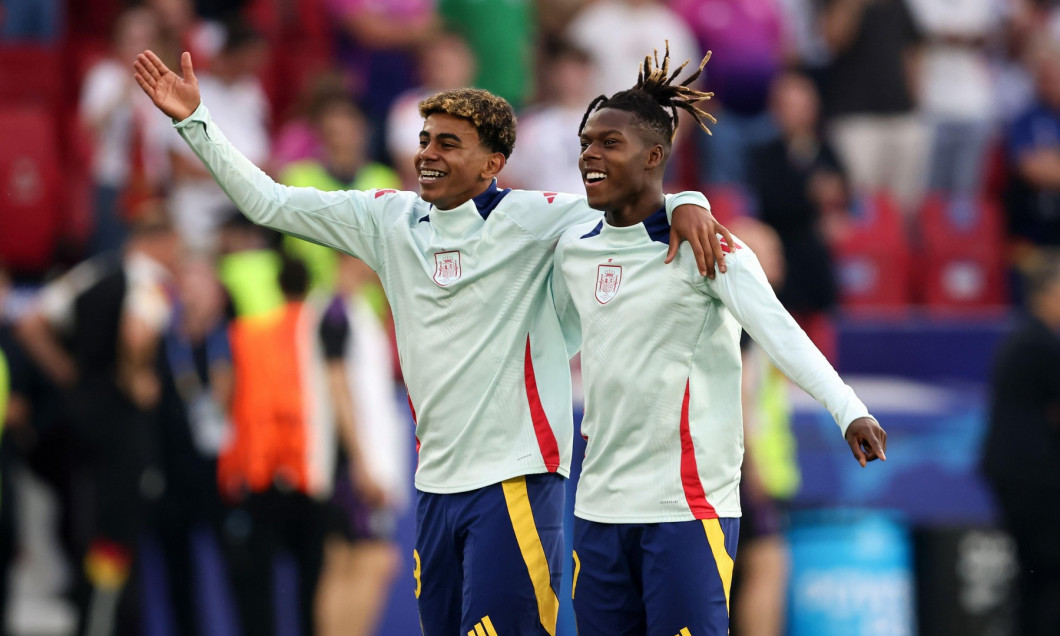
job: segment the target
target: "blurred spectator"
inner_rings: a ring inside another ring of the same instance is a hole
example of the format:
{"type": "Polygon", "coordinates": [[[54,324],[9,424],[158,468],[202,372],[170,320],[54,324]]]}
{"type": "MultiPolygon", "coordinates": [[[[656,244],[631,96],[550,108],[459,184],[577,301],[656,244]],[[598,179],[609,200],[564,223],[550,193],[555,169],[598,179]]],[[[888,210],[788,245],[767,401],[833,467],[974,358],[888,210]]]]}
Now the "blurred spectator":
{"type": "Polygon", "coordinates": [[[546,42],[554,40],[563,39],[564,30],[576,13],[586,4],[596,0],[537,0],[538,28],[540,29],[539,42],[546,42]]]}
{"type": "Polygon", "coordinates": [[[1002,518],[1015,541],[1019,566],[1019,629],[1015,632],[1023,636],[1053,636],[1060,632],[1060,517],[1057,513],[1060,504],[1060,388],[1060,253],[1052,249],[1039,254],[1027,277],[1027,319],[1001,346],[996,356],[993,371],[989,429],[983,445],[983,469],[994,490],[1002,518]]]}
{"type": "Polygon", "coordinates": [[[56,41],[61,34],[63,23],[62,7],[59,0],[3,0],[0,4],[0,40],[33,41],[45,43],[56,41]]]}
{"type": "Polygon", "coordinates": [[[285,302],[276,282],[281,268],[280,256],[276,249],[280,241],[279,235],[272,231],[254,224],[235,208],[228,208],[220,233],[220,249],[219,276],[231,300],[229,315],[233,317],[263,316],[280,308],[285,302]]]}
{"type": "Polygon", "coordinates": [[[1035,245],[1060,245],[1060,45],[1044,37],[1033,46],[1031,60],[1037,92],[1036,103],[1013,122],[1008,134],[1009,158],[1011,163],[1013,178],[1009,194],[1008,209],[1011,234],[1035,245]]]}
{"type": "Polygon", "coordinates": [[[657,50],[662,57],[664,45],[668,40],[672,60],[679,64],[688,59],[693,66],[701,59],[693,33],[683,19],[660,0],[599,0],[586,6],[572,19],[566,33],[571,42],[592,55],[596,73],[593,86],[593,96],[600,94],[609,96],[627,87],[643,65],[645,52],[657,50]]]}
{"type": "Polygon", "coordinates": [[[228,415],[234,383],[225,312],[226,298],[210,259],[190,255],[183,257],[177,276],[177,299],[172,324],[165,334],[163,354],[163,386],[160,419],[162,459],[167,489],[153,516],[153,527],[163,553],[176,636],[188,636],[200,633],[198,626],[203,624],[195,597],[197,588],[194,569],[193,538],[196,533],[211,533],[220,526],[224,511],[217,484],[217,456],[229,432],[228,415]]]}
{"type": "Polygon", "coordinates": [[[929,191],[975,196],[981,193],[988,147],[993,133],[994,89],[984,44],[998,23],[995,0],[910,0],[912,12],[925,38],[923,58],[917,63],[921,110],[927,119],[930,138],[928,186],[929,191]]]}
{"type": "MultiPolygon", "coordinates": [[[[149,131],[165,121],[142,92],[138,91],[130,71],[131,63],[142,50],[156,48],[159,43],[159,29],[156,13],[143,7],[128,10],[120,15],[115,25],[111,55],[90,68],[82,86],[79,108],[81,124],[93,136],[94,227],[89,246],[90,255],[117,249],[123,244],[127,233],[126,223],[135,206],[154,189],[150,182],[149,131]]],[[[153,168],[157,178],[158,161],[156,157],[153,168]]]]}
{"type": "Polygon", "coordinates": [[[323,72],[310,79],[294,103],[292,116],[283,122],[273,139],[272,150],[272,163],[276,170],[282,172],[291,163],[303,160],[321,160],[324,155],[323,145],[317,134],[314,123],[322,107],[336,98],[351,99],[352,94],[343,75],[337,72],[323,72]]]}
{"type": "Polygon", "coordinates": [[[590,101],[594,67],[588,53],[583,50],[560,42],[547,51],[542,76],[545,83],[541,92],[545,99],[540,105],[521,114],[519,119],[518,142],[500,179],[507,185],[525,189],[582,194],[584,190],[578,165],[581,149],[578,134],[578,128],[590,101]]]}
{"type": "Polygon", "coordinates": [[[1034,0],[1010,0],[1003,4],[1004,10],[1000,16],[1003,21],[995,40],[989,47],[994,100],[997,119],[1005,129],[1002,133],[1007,132],[1007,127],[1034,102],[1034,82],[1027,64],[1026,55],[1029,45],[1035,41],[1034,35],[1041,26],[1040,12],[1035,5],[1034,0]]]}
{"type": "Polygon", "coordinates": [[[178,63],[181,52],[188,51],[192,53],[199,73],[210,68],[214,59],[225,46],[227,36],[225,28],[221,22],[204,20],[196,14],[193,0],[145,0],[144,5],[154,11],[158,15],[161,28],[161,47],[156,53],[167,62],[178,63]]]}
{"type": "MultiPolygon", "coordinates": [[[[368,133],[364,117],[349,97],[335,96],[317,107],[313,121],[317,138],[323,143],[324,155],[322,160],[304,160],[289,165],[278,180],[284,184],[299,187],[312,187],[326,191],[401,188],[401,181],[397,174],[387,166],[367,160],[368,133]]],[[[312,291],[331,293],[337,268],[337,253],[331,248],[288,236],[284,240],[284,249],[290,254],[304,261],[310,273],[312,291]]]]}
{"type": "Polygon", "coordinates": [[[904,0],[826,0],[821,22],[825,40],[833,57],[824,77],[823,101],[830,139],[839,153],[856,190],[872,192],[885,189],[909,215],[916,209],[923,191],[927,139],[921,121],[914,113],[915,101],[913,67],[920,37],[904,0]]]}
{"type": "Polygon", "coordinates": [[[474,53],[476,64],[475,87],[486,89],[506,99],[517,111],[533,92],[534,44],[536,40],[536,14],[533,0],[439,0],[439,13],[446,27],[462,35],[474,53]]]}
{"type": "Polygon", "coordinates": [[[161,335],[169,322],[171,307],[167,290],[176,258],[177,236],[164,219],[156,216],[137,221],[123,256],[101,256],[81,264],[43,289],[36,308],[19,322],[19,337],[27,351],[54,383],[64,388],[65,412],[88,477],[78,485],[77,503],[82,511],[79,553],[75,560],[75,598],[79,607],[82,633],[139,634],[141,629],[135,560],[137,542],[145,526],[147,506],[161,495],[166,485],[157,465],[157,408],[162,386],[156,366],[161,335]]]}
{"type": "Polygon", "coordinates": [[[394,100],[414,84],[415,54],[418,47],[425,42],[437,27],[435,0],[327,0],[341,35],[339,57],[341,67],[350,78],[354,92],[371,123],[371,157],[382,157],[385,152],[385,130],[387,114],[394,100]]]}
{"type": "Polygon", "coordinates": [[[10,348],[4,311],[6,298],[10,287],[10,281],[5,268],[0,262],[0,572],[5,573],[0,579],[0,633],[4,631],[9,605],[9,576],[16,552],[16,531],[14,491],[11,486],[11,459],[13,452],[11,445],[8,420],[9,402],[13,392],[11,367],[8,361],[8,352],[10,348]]]}
{"type": "MultiPolygon", "coordinates": [[[[741,340],[742,358],[742,395],[745,455],[740,488],[742,515],[740,529],[740,555],[735,564],[732,592],[732,633],[736,636],[782,636],[785,632],[786,604],[790,573],[790,553],[784,534],[783,507],[799,488],[800,477],[791,425],[790,382],[773,364],[760,346],[745,334],[741,340]]],[[[770,227],[744,216],[733,224],[732,230],[754,251],[771,286],[779,290],[786,274],[783,250],[779,237],[770,227]]]]}
{"type": "Polygon", "coordinates": [[[828,143],[819,136],[819,98],[813,83],[805,75],[789,72],[778,77],[773,84],[770,101],[772,115],[781,134],[774,141],[752,148],[749,174],[751,190],[758,200],[759,217],[779,234],[787,274],[778,288],[778,295],[788,310],[801,320],[831,309],[836,303],[838,294],[831,255],[822,231],[822,218],[829,213],[845,214],[846,200],[844,176],[838,160],[828,143]]]}
{"type": "Polygon", "coordinates": [[[232,413],[233,433],[218,459],[218,480],[223,496],[232,506],[221,535],[244,634],[271,636],[282,633],[277,624],[273,574],[276,557],[284,550],[292,556],[297,568],[297,592],[284,597],[296,607],[300,634],[316,634],[314,604],[323,557],[323,499],[329,492],[334,466],[334,442],[333,417],[325,391],[319,390],[324,378],[323,360],[314,355],[320,321],[313,307],[305,301],[309,283],[308,272],[298,259],[285,259],[278,280],[285,302],[278,310],[258,316],[237,317],[233,322],[230,333],[235,378],[232,413]]]}
{"type": "MultiPolygon", "coordinates": [[[[252,161],[263,164],[269,157],[268,106],[257,74],[265,60],[267,45],[261,35],[244,23],[232,23],[229,27],[224,47],[209,71],[197,74],[203,101],[211,104],[211,113],[214,120],[225,127],[227,138],[252,161]]],[[[217,246],[217,229],[223,219],[222,214],[231,207],[229,199],[175,131],[170,131],[169,139],[174,181],[170,196],[170,203],[175,224],[186,246],[196,251],[212,252],[217,246]]]]}
{"type": "Polygon", "coordinates": [[[251,3],[247,0],[195,0],[195,11],[197,15],[210,20],[216,20],[222,22],[228,21],[238,16],[245,6],[251,3]]]}
{"type": "Polygon", "coordinates": [[[816,77],[817,73],[827,65],[830,55],[819,25],[819,19],[822,7],[819,0],[777,0],[781,12],[785,30],[788,35],[784,50],[786,65],[790,68],[800,68],[816,77]]]}
{"type": "Polygon", "coordinates": [[[404,189],[417,190],[418,171],[414,165],[414,157],[419,145],[419,134],[423,127],[423,118],[419,112],[419,102],[438,92],[470,86],[475,73],[474,56],[463,38],[455,33],[443,31],[432,37],[422,45],[418,55],[418,74],[421,84],[402,93],[391,106],[387,121],[387,149],[393,166],[400,174],[404,189]]]}
{"type": "Polygon", "coordinates": [[[771,82],[781,70],[788,36],[783,27],[780,7],[775,0],[677,0],[670,5],[691,27],[702,51],[712,50],[713,54],[705,72],[707,85],[714,94],[711,104],[717,104],[719,124],[713,128],[711,137],[697,136],[697,142],[707,160],[701,163],[701,181],[707,183],[740,184],[748,178],[748,151],[752,146],[763,143],[776,134],[767,106],[771,82]]]}
{"type": "Polygon", "coordinates": [[[336,412],[343,453],[336,468],[325,557],[325,565],[317,600],[321,636],[368,636],[373,635],[387,601],[400,558],[395,537],[397,514],[407,506],[409,479],[409,429],[396,407],[389,339],[382,318],[370,302],[369,289],[379,289],[378,277],[362,262],[348,256],[340,256],[337,292],[321,324],[321,339],[327,361],[328,387],[336,412]]]}

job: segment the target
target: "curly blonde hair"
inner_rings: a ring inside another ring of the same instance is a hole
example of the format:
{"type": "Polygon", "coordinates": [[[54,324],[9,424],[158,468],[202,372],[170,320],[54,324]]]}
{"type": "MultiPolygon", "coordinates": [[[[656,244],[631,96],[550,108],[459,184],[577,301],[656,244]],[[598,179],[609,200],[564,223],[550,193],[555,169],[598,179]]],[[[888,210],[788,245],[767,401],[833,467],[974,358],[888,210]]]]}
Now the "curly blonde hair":
{"type": "Polygon", "coordinates": [[[507,160],[511,155],[516,139],[516,117],[511,106],[506,100],[483,89],[461,88],[437,93],[419,103],[419,113],[425,120],[429,115],[440,113],[460,118],[470,122],[475,129],[482,144],[493,152],[501,152],[507,160]]]}

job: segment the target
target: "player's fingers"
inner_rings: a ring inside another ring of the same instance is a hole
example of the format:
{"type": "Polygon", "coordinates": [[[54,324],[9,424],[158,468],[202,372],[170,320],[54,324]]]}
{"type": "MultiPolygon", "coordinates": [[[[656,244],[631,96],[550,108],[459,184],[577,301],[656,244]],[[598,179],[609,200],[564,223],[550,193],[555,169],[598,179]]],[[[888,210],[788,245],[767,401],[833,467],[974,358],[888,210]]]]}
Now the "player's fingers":
{"type": "Polygon", "coordinates": [[[147,79],[153,83],[155,83],[161,79],[161,75],[151,60],[145,54],[141,54],[138,58],[138,61],[143,69],[142,72],[147,79]]]}
{"type": "Polygon", "coordinates": [[[708,240],[713,262],[709,264],[711,270],[709,274],[713,279],[716,271],[724,271],[725,252],[724,247],[715,230],[711,229],[707,234],[707,240],[708,240]]]}
{"type": "Polygon", "coordinates": [[[706,266],[706,252],[709,248],[709,244],[707,244],[701,234],[694,234],[689,241],[693,250],[698,269],[701,275],[706,275],[707,271],[706,266]]]}
{"type": "Polygon", "coordinates": [[[669,246],[666,258],[664,262],[667,264],[671,263],[676,256],[679,248],[680,240],[675,229],[671,226],[669,246]]]}
{"type": "Polygon", "coordinates": [[[149,71],[148,68],[148,64],[141,54],[134,62],[134,68],[135,72],[142,76],[150,85],[154,85],[155,79],[149,71]]]}
{"type": "MultiPolygon", "coordinates": [[[[735,241],[729,230],[724,226],[716,222],[715,225],[715,233],[720,233],[725,242],[729,247],[730,250],[735,250],[735,241]]],[[[721,272],[726,272],[725,259],[725,253],[723,249],[719,264],[719,268],[721,272]]]]}
{"type": "Polygon", "coordinates": [[[139,61],[134,63],[134,76],[142,85],[148,88],[155,86],[155,82],[150,75],[139,61]]]}
{"type": "Polygon", "coordinates": [[[147,93],[153,92],[151,87],[140,73],[135,73],[134,78],[141,88],[147,93]]]}
{"type": "Polygon", "coordinates": [[[193,82],[195,81],[195,76],[190,52],[186,51],[182,53],[181,60],[181,64],[183,77],[186,81],[193,82]]]}
{"type": "MultiPolygon", "coordinates": [[[[885,444],[876,433],[878,431],[874,431],[870,430],[866,436],[865,442],[871,451],[873,459],[878,458],[886,462],[885,449],[885,444]]],[[[882,429],[879,429],[878,432],[882,434],[882,429]]]]}
{"type": "Polygon", "coordinates": [[[862,467],[865,467],[867,462],[865,455],[860,446],[859,440],[855,437],[847,442],[850,447],[855,458],[862,467]]]}
{"type": "Polygon", "coordinates": [[[157,55],[152,50],[146,50],[143,55],[146,57],[148,69],[156,79],[159,79],[169,71],[169,70],[157,55]]]}

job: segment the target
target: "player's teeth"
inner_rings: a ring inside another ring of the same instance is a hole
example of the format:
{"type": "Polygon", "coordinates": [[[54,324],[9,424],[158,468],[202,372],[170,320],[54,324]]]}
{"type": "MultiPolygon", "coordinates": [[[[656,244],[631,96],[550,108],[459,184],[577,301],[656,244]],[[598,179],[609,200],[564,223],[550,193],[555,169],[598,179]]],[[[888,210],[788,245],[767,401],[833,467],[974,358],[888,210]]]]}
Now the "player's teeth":
{"type": "Polygon", "coordinates": [[[590,180],[598,179],[602,179],[607,178],[605,174],[597,172],[591,172],[586,174],[586,178],[590,180]]]}

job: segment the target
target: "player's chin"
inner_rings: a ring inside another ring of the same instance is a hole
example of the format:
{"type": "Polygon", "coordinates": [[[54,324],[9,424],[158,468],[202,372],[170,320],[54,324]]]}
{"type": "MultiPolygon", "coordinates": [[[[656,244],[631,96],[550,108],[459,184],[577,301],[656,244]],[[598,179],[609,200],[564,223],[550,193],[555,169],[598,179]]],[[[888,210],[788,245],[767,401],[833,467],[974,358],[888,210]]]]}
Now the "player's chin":
{"type": "Polygon", "coordinates": [[[419,184],[419,190],[420,198],[429,203],[435,204],[440,199],[444,198],[444,190],[435,183],[425,183],[421,181],[419,184]]]}
{"type": "Polygon", "coordinates": [[[586,187],[586,200],[590,207],[599,210],[605,210],[609,201],[609,199],[604,192],[601,192],[598,188],[590,187],[586,187]]]}

